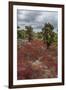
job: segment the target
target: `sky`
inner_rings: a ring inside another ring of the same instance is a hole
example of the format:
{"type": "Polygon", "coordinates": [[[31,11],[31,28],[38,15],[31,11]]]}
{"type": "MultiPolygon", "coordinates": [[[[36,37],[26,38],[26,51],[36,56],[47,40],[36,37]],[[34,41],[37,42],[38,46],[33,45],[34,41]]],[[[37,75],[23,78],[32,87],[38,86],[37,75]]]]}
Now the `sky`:
{"type": "Polygon", "coordinates": [[[58,28],[58,12],[56,11],[46,11],[34,10],[30,10],[18,9],[17,12],[17,26],[20,26],[23,30],[25,27],[26,26],[30,26],[30,24],[33,28],[33,31],[38,32],[39,32],[43,29],[41,28],[46,24],[44,23],[48,23],[48,22],[52,24],[54,27],[54,31],[57,32],[58,28]]]}

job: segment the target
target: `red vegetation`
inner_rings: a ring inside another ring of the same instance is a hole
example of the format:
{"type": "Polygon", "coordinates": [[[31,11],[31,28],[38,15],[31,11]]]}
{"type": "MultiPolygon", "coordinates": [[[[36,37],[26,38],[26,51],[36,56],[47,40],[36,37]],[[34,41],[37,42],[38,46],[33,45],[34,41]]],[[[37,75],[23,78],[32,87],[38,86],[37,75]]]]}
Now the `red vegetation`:
{"type": "Polygon", "coordinates": [[[34,79],[49,78],[56,78],[57,76],[57,63],[58,65],[57,58],[57,48],[53,46],[55,45],[51,45],[49,49],[46,49],[46,46],[42,41],[38,40],[34,40],[30,42],[27,42],[19,48],[18,47],[17,54],[17,59],[18,57],[17,62],[17,66],[18,64],[17,69],[17,78],[18,80],[25,79],[34,79]]]}

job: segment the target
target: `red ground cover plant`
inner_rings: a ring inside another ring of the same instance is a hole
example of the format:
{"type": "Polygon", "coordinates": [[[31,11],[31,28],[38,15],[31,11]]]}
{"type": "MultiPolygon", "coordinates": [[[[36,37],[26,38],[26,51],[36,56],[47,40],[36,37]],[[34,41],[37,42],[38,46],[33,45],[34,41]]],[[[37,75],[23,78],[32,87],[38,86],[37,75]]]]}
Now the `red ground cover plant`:
{"type": "Polygon", "coordinates": [[[41,40],[32,40],[31,42],[27,42],[23,43],[20,47],[17,48],[17,78],[18,80],[25,79],[34,79],[49,78],[57,78],[57,70],[58,72],[57,67],[58,64],[57,59],[57,47],[56,47],[52,44],[49,49],[46,48],[46,44],[43,44],[45,43],[41,40]]]}

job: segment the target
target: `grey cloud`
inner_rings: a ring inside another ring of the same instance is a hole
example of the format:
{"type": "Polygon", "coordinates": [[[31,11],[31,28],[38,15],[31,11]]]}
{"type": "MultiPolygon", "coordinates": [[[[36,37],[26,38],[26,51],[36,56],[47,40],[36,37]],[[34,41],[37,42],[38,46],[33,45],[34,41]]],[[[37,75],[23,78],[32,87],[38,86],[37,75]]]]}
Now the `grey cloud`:
{"type": "Polygon", "coordinates": [[[17,24],[20,26],[30,25],[35,29],[42,29],[42,25],[43,27],[46,22],[51,22],[49,23],[53,24],[54,28],[57,29],[58,28],[57,24],[58,26],[58,13],[57,12],[53,12],[49,11],[51,12],[47,11],[43,11],[31,10],[24,10],[20,9],[22,10],[18,9],[17,12],[17,24]]]}

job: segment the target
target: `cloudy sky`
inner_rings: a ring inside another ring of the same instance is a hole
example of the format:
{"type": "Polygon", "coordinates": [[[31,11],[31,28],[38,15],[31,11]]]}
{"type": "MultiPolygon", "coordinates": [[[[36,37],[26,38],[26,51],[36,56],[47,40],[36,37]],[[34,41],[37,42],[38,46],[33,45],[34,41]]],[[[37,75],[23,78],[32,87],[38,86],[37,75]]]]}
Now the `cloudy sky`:
{"type": "Polygon", "coordinates": [[[22,27],[20,28],[25,28],[23,27],[31,25],[32,26],[34,31],[37,32],[37,31],[40,32],[45,23],[50,22],[54,27],[54,31],[57,31],[58,29],[58,12],[54,11],[46,11],[32,10],[26,10],[18,9],[17,12],[17,22],[18,26],[22,27]]]}

